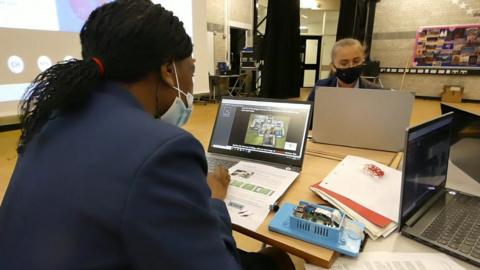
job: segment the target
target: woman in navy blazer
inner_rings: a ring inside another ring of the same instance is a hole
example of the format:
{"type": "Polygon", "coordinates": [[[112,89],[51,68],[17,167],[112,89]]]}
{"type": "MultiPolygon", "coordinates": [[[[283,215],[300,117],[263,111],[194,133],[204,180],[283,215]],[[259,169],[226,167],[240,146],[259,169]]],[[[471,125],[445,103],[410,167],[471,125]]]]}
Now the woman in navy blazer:
{"type": "MultiPolygon", "coordinates": [[[[178,127],[187,121],[192,110],[194,61],[191,56],[192,44],[181,23],[171,12],[146,0],[118,0],[105,5],[92,12],[80,33],[83,60],[73,60],[56,64],[36,77],[30,86],[22,103],[22,128],[18,149],[19,157],[0,210],[0,270],[25,269],[33,270],[112,269],[241,269],[241,259],[232,235],[230,220],[223,200],[229,183],[229,175],[225,169],[219,169],[207,177],[207,166],[202,146],[192,135],[178,127]]],[[[269,260],[255,253],[260,261],[269,260]]]]}
{"type": "MultiPolygon", "coordinates": [[[[363,66],[365,59],[365,50],[359,40],[349,38],[339,40],[335,43],[332,49],[331,56],[332,61],[331,66],[333,76],[316,82],[315,86],[352,88],[381,89],[382,87],[360,77],[363,70],[363,66]]],[[[314,102],[315,98],[315,87],[314,87],[310,93],[307,100],[314,102]]]]}
{"type": "MultiPolygon", "coordinates": [[[[382,87],[367,80],[360,77],[362,72],[365,59],[365,50],[360,41],[350,38],[338,40],[333,46],[331,54],[332,63],[330,64],[331,68],[331,73],[335,75],[328,78],[320,80],[318,80],[307,98],[308,101],[315,102],[315,95],[316,87],[338,87],[349,88],[372,89],[382,89],[382,87]]],[[[310,130],[313,126],[313,122],[310,123],[310,130]]]]}

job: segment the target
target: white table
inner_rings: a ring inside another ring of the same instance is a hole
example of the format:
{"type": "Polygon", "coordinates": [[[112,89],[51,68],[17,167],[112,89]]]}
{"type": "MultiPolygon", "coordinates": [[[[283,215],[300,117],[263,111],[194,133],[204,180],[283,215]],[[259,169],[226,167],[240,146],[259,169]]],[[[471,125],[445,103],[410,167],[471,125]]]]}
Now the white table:
{"type": "MultiPolygon", "coordinates": [[[[380,238],[375,241],[369,239],[364,248],[364,252],[377,252],[381,251],[383,252],[426,253],[436,253],[440,251],[406,237],[397,232],[396,232],[386,238],[380,238]]],[[[480,184],[465,174],[454,165],[450,163],[448,168],[447,187],[468,193],[480,196],[480,184]]],[[[451,256],[451,258],[467,270],[480,269],[480,268],[451,256]]]]}

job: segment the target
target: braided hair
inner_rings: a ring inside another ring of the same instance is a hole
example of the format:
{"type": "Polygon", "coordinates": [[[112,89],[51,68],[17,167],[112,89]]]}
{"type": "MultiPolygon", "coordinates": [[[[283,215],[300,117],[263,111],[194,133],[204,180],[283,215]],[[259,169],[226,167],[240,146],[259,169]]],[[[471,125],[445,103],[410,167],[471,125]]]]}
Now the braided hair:
{"type": "Polygon", "coordinates": [[[82,51],[82,60],[72,60],[60,62],[39,74],[28,87],[20,106],[21,134],[17,148],[17,152],[21,154],[28,143],[54,115],[81,109],[88,101],[96,87],[102,80],[110,80],[127,83],[135,82],[144,78],[152,71],[159,71],[162,65],[173,60],[182,60],[192,55],[193,46],[190,38],[186,33],[182,23],[172,12],[165,10],[160,4],[154,4],[149,0],[117,0],[102,6],[93,11],[81,29],[80,36],[82,51]]]}

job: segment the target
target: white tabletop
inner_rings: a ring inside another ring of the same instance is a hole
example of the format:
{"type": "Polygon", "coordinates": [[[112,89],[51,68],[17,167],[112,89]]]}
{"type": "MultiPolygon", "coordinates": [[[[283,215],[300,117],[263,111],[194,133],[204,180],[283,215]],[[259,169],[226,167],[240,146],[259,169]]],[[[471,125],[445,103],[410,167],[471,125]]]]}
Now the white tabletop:
{"type": "MultiPolygon", "coordinates": [[[[440,251],[401,235],[400,233],[396,232],[385,238],[380,238],[375,241],[369,239],[365,246],[364,252],[373,252],[384,251],[390,252],[435,253],[440,251]]],[[[480,183],[471,178],[451,163],[449,163],[447,182],[447,187],[471,194],[480,196],[480,183]]],[[[478,267],[455,258],[450,257],[456,262],[466,269],[479,269],[478,267]]]]}

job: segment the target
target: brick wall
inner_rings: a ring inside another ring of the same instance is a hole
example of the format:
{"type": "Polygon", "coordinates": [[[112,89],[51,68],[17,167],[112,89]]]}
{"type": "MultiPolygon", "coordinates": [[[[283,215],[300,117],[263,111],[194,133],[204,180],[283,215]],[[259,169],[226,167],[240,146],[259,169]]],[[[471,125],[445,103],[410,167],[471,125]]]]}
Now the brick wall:
{"type": "MultiPolygon", "coordinates": [[[[381,61],[381,66],[398,67],[412,66],[413,47],[415,42],[415,34],[418,26],[442,25],[465,24],[480,23],[480,18],[467,15],[466,10],[461,8],[450,0],[381,0],[377,5],[371,54],[372,59],[381,61]]],[[[465,87],[465,98],[480,100],[480,76],[460,76],[456,77],[436,75],[417,75],[407,74],[403,85],[403,89],[413,90],[420,96],[439,97],[445,84],[459,84],[465,87]]],[[[381,80],[386,87],[398,89],[401,85],[403,74],[381,74],[381,80]]],[[[476,0],[462,0],[469,6],[480,10],[480,2],[476,0]]]]}

